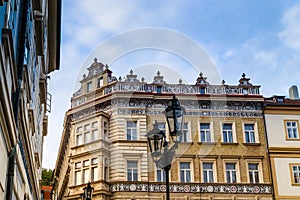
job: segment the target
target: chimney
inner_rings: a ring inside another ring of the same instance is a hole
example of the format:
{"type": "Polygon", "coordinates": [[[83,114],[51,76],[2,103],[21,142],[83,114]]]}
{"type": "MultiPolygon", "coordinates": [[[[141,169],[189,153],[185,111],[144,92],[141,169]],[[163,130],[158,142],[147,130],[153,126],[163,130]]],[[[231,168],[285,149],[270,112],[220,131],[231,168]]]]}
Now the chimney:
{"type": "Polygon", "coordinates": [[[294,85],[289,88],[289,93],[290,99],[296,100],[294,99],[299,99],[298,89],[296,85],[294,85]]]}

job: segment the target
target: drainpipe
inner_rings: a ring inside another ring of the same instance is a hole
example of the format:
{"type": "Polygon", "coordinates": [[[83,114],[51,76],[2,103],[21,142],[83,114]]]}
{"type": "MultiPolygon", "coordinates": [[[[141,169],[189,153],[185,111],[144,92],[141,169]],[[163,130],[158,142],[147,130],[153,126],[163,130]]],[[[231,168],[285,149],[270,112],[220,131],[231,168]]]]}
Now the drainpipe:
{"type": "Polygon", "coordinates": [[[21,11],[19,19],[21,23],[19,29],[19,37],[17,43],[18,44],[17,48],[17,88],[13,96],[12,100],[15,124],[16,124],[17,135],[17,143],[12,149],[9,153],[8,168],[6,187],[6,200],[11,200],[12,198],[13,189],[14,183],[13,185],[14,174],[16,155],[16,151],[20,136],[18,124],[18,114],[20,98],[20,92],[21,86],[23,79],[24,58],[25,46],[26,28],[27,22],[27,16],[28,6],[29,8],[28,0],[23,0],[19,2],[21,3],[20,7],[21,11]]]}

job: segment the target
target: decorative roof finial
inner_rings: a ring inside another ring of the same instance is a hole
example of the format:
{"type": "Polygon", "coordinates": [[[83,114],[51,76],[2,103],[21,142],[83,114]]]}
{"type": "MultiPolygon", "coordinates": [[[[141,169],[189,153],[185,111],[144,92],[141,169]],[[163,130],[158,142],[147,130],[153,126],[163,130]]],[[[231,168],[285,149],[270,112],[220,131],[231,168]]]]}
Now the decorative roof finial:
{"type": "Polygon", "coordinates": [[[160,76],[160,71],[157,71],[157,76],[160,76]]]}
{"type": "Polygon", "coordinates": [[[246,77],[245,73],[243,73],[242,76],[244,79],[246,77]]]}
{"type": "Polygon", "coordinates": [[[133,75],[133,70],[131,69],[130,71],[130,75],[133,75]]]}
{"type": "Polygon", "coordinates": [[[224,85],[225,84],[225,80],[222,80],[222,84],[224,85]]]}
{"type": "Polygon", "coordinates": [[[119,81],[123,80],[122,79],[121,75],[120,77],[119,75],[119,81]]]}
{"type": "Polygon", "coordinates": [[[144,76],[143,78],[142,76],[141,81],[144,82],[145,80],[144,76]]]}
{"type": "Polygon", "coordinates": [[[183,81],[181,80],[183,79],[179,79],[179,84],[182,84],[183,81]]]}
{"type": "Polygon", "coordinates": [[[199,75],[201,76],[199,77],[203,77],[203,73],[201,71],[199,75]]]}
{"type": "Polygon", "coordinates": [[[95,57],[94,60],[95,64],[97,61],[97,57],[95,57]]]}
{"type": "Polygon", "coordinates": [[[110,67],[106,64],[105,63],[105,68],[108,69],[110,67]]]}

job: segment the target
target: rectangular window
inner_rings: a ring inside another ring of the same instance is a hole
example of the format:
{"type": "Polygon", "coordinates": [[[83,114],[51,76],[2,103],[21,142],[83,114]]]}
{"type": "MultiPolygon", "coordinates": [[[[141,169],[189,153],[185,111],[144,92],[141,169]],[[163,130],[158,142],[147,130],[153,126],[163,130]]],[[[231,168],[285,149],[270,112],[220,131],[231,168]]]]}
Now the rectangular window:
{"type": "Polygon", "coordinates": [[[101,78],[98,78],[97,85],[98,89],[99,88],[103,86],[103,77],[99,77],[101,78]]]}
{"type": "Polygon", "coordinates": [[[200,88],[200,92],[199,90],[200,94],[205,94],[205,88],[200,88]]]}
{"type": "Polygon", "coordinates": [[[99,138],[98,134],[98,130],[96,129],[94,130],[92,130],[91,135],[91,141],[94,141],[98,139],[99,138]]]}
{"type": "Polygon", "coordinates": [[[138,181],[138,161],[127,161],[127,181],[138,181]]]}
{"type": "Polygon", "coordinates": [[[82,145],[83,143],[82,134],[78,134],[77,136],[76,134],[76,145],[82,145]]]}
{"type": "Polygon", "coordinates": [[[81,171],[75,171],[75,177],[74,181],[75,179],[74,184],[76,185],[80,185],[82,182],[81,175],[81,171]]]}
{"type": "Polygon", "coordinates": [[[84,169],[83,172],[83,180],[84,182],[82,183],[88,183],[90,180],[89,173],[89,169],[84,169]]]}
{"type": "Polygon", "coordinates": [[[93,158],[91,161],[91,164],[94,165],[98,164],[98,159],[97,158],[93,158]]]}
{"type": "Polygon", "coordinates": [[[189,142],[189,135],[188,126],[188,122],[184,122],[182,130],[182,135],[180,137],[180,141],[183,142],[189,142]]]}
{"type": "Polygon", "coordinates": [[[227,183],[236,183],[237,181],[237,176],[236,163],[226,163],[226,179],[227,183]]]}
{"type": "Polygon", "coordinates": [[[223,142],[226,143],[233,143],[233,135],[232,124],[230,123],[224,123],[222,126],[222,130],[223,142]]]}
{"type": "Polygon", "coordinates": [[[162,87],[161,86],[157,86],[157,93],[161,93],[162,91],[162,87]]]}
{"type": "Polygon", "coordinates": [[[165,176],[166,178],[165,173],[165,171],[161,169],[157,169],[156,171],[157,179],[156,178],[157,182],[165,182],[166,181],[165,176]]]}
{"type": "Polygon", "coordinates": [[[87,92],[90,92],[92,89],[92,82],[88,82],[87,85],[87,92]]]}
{"type": "Polygon", "coordinates": [[[210,127],[210,123],[200,123],[200,136],[201,142],[211,142],[211,138],[210,127]]]}
{"type": "Polygon", "coordinates": [[[84,131],[90,130],[90,124],[86,124],[84,127],[84,131]]]}
{"type": "Polygon", "coordinates": [[[85,132],[84,135],[84,142],[85,144],[90,142],[90,132],[85,132]]]}
{"type": "Polygon", "coordinates": [[[290,164],[291,175],[292,183],[293,185],[300,186],[300,164],[290,164]]]}
{"type": "Polygon", "coordinates": [[[91,181],[97,181],[98,179],[98,167],[92,167],[91,170],[91,181]]]}
{"type": "Polygon", "coordinates": [[[137,122],[133,121],[127,121],[127,140],[137,140],[137,122]]]}
{"type": "Polygon", "coordinates": [[[203,170],[203,182],[206,183],[212,183],[214,182],[213,167],[213,163],[209,162],[205,162],[202,164],[203,170]]]}
{"type": "Polygon", "coordinates": [[[82,127],[77,127],[76,132],[77,133],[83,132],[81,131],[83,130],[82,127]]]}
{"type": "Polygon", "coordinates": [[[97,122],[93,122],[91,125],[92,128],[95,128],[99,125],[98,124],[97,122]]]}
{"type": "Polygon", "coordinates": [[[245,141],[247,143],[254,143],[256,142],[255,137],[254,124],[244,124],[245,141]]]}
{"type": "Polygon", "coordinates": [[[83,160],[83,167],[85,167],[89,166],[89,160],[85,160],[84,162],[83,160]]]}
{"type": "Polygon", "coordinates": [[[285,124],[286,134],[287,139],[291,139],[291,140],[295,139],[299,139],[299,132],[298,125],[298,121],[294,120],[285,120],[285,124]]]}
{"type": "Polygon", "coordinates": [[[103,168],[104,166],[103,175],[105,181],[108,181],[109,174],[108,169],[109,169],[108,166],[109,168],[108,160],[106,157],[104,160],[104,164],[103,168]]]}
{"type": "Polygon", "coordinates": [[[81,168],[81,162],[77,162],[76,164],[75,162],[75,169],[77,169],[81,168]]]}
{"type": "Polygon", "coordinates": [[[191,169],[190,162],[180,162],[180,181],[183,182],[191,182],[191,169]]]}
{"type": "Polygon", "coordinates": [[[248,163],[248,168],[249,178],[249,182],[252,183],[257,183],[261,182],[259,180],[259,164],[257,163],[248,163]]]}
{"type": "Polygon", "coordinates": [[[106,122],[103,122],[103,140],[107,140],[108,138],[108,122],[104,121],[106,122]]]}

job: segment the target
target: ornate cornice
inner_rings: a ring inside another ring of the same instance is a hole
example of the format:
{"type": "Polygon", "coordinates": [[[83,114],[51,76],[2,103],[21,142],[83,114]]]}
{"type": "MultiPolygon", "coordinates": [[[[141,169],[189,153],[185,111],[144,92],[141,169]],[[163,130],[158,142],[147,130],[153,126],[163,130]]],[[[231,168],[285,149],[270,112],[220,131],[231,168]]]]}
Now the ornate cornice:
{"type": "MultiPolygon", "coordinates": [[[[188,184],[170,184],[170,192],[177,193],[190,193],[188,192],[197,193],[213,193],[234,194],[273,194],[272,186],[269,184],[214,184],[212,183],[208,184],[190,183],[188,184]]],[[[110,189],[111,192],[166,192],[166,185],[162,183],[163,184],[155,183],[135,183],[125,182],[123,183],[115,183],[111,184],[110,189]]]]}

